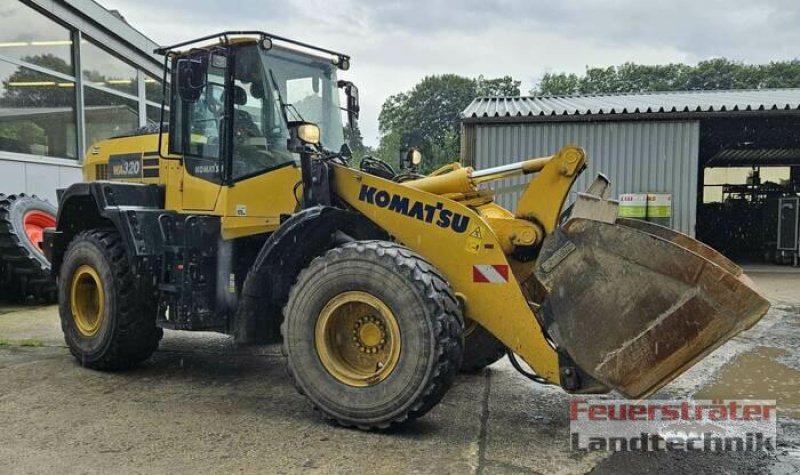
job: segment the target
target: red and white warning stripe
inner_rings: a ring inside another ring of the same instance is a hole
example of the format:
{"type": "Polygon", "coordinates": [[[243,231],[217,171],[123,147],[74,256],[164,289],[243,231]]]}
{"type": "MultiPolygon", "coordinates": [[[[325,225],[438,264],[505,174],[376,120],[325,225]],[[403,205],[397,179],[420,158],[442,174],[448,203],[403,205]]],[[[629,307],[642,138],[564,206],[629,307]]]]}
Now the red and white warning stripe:
{"type": "Polygon", "coordinates": [[[480,283],[503,284],[508,283],[509,273],[509,265],[473,265],[473,283],[480,283]]]}

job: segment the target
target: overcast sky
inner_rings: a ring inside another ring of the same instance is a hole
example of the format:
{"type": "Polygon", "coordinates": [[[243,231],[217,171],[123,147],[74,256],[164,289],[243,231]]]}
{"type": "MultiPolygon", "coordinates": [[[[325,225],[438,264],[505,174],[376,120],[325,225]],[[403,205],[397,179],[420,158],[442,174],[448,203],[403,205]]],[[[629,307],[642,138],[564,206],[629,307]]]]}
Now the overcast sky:
{"type": "Polygon", "coordinates": [[[302,0],[97,0],[108,9],[119,9],[129,23],[158,43],[175,42],[227,29],[259,29],[351,54],[352,69],[340,75],[357,83],[362,99],[361,127],[367,143],[374,145],[378,142],[377,115],[386,96],[408,89],[426,75],[446,73],[493,77],[509,74],[521,82],[524,95],[545,72],[582,72],[586,66],[619,64],[628,61],[645,64],[697,61],[722,56],[746,62],[794,59],[800,55],[800,3],[796,0],[681,0],[659,1],[627,0],[567,0],[551,1],[519,0],[302,0]]]}

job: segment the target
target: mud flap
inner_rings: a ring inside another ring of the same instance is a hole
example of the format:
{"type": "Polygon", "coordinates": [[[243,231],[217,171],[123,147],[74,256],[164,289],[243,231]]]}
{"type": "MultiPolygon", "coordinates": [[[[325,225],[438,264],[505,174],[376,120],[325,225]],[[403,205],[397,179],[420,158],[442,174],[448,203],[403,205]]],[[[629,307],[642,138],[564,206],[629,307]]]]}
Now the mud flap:
{"type": "Polygon", "coordinates": [[[740,268],[719,253],[690,237],[651,223],[624,219],[592,219],[578,213],[568,220],[544,241],[535,274],[540,288],[540,316],[549,335],[561,351],[565,351],[580,369],[605,385],[633,398],[644,397],[665,385],[730,338],[756,323],[768,310],[769,304],[756,290],[740,268]]]}

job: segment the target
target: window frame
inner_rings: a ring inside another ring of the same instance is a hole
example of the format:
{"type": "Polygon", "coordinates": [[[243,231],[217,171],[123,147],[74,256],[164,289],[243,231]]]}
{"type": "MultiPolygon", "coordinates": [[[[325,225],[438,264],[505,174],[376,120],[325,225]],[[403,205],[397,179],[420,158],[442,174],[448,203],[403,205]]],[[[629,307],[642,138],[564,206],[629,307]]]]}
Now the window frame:
{"type": "Polygon", "coordinates": [[[11,0],[31,14],[66,31],[67,37],[71,44],[65,47],[69,52],[70,74],[23,61],[18,58],[0,53],[0,59],[10,64],[27,68],[56,78],[74,83],[74,106],[70,117],[75,126],[70,138],[72,146],[65,149],[64,155],[52,156],[28,152],[24,153],[0,151],[0,156],[13,160],[20,160],[19,156],[26,156],[25,161],[48,163],[58,162],[64,165],[79,166],[83,164],[92,144],[87,143],[86,130],[86,107],[84,86],[136,102],[138,106],[137,128],[151,123],[146,112],[148,107],[162,108],[162,103],[150,100],[143,93],[145,77],[152,77],[158,79],[164,73],[159,60],[148,51],[142,50],[139,44],[132,44],[121,38],[116,36],[105,26],[84,21],[86,13],[74,11],[59,2],[44,4],[43,0],[11,0]],[[107,87],[92,85],[82,79],[82,71],[85,61],[81,61],[81,46],[84,39],[115,59],[131,67],[136,72],[130,93],[107,87]]]}
{"type": "Polygon", "coordinates": [[[71,69],[72,75],[28,62],[16,57],[0,53],[0,61],[22,68],[24,68],[62,80],[73,83],[74,96],[72,103],[72,121],[74,125],[74,157],[70,157],[68,153],[64,156],[57,156],[43,155],[30,152],[14,152],[0,149],[0,155],[11,157],[17,155],[26,157],[26,161],[45,163],[52,160],[64,162],[71,164],[81,164],[85,155],[85,148],[83,144],[83,130],[82,115],[83,105],[81,101],[80,87],[81,83],[79,79],[75,74],[77,70],[77,63],[75,54],[76,32],[75,28],[50,14],[23,1],[14,0],[25,9],[51,23],[65,30],[71,43],[69,65],[71,69]]]}

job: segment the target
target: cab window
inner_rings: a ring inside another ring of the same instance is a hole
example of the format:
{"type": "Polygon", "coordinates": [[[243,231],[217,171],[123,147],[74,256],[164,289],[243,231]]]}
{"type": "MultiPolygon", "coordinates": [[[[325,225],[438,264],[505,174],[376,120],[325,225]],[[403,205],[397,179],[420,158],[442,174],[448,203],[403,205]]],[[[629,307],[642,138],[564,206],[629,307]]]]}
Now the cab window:
{"type": "Polygon", "coordinates": [[[239,47],[236,56],[234,71],[233,102],[233,120],[232,175],[234,180],[246,178],[295,162],[295,157],[285,149],[288,135],[280,107],[280,102],[267,80],[258,49],[255,45],[239,47]]]}
{"type": "Polygon", "coordinates": [[[228,61],[224,51],[220,51],[181,58],[176,62],[173,83],[178,85],[178,94],[173,95],[170,111],[170,153],[183,156],[186,169],[189,173],[214,182],[221,182],[224,138],[222,134],[225,105],[225,80],[228,61]]]}

